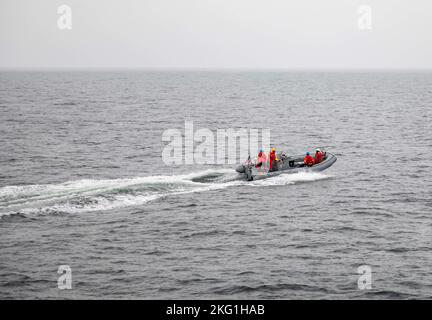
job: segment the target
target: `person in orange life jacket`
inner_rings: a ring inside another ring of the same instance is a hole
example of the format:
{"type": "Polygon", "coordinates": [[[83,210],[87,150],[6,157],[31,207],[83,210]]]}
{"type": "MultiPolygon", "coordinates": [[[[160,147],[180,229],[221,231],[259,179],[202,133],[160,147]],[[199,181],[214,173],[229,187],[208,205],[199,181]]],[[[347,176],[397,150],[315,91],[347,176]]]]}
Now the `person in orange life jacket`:
{"type": "Polygon", "coordinates": [[[314,159],[316,164],[321,162],[323,159],[323,154],[319,148],[317,148],[316,151],[315,155],[315,159],[314,159]]]}
{"type": "Polygon", "coordinates": [[[276,165],[276,161],[280,160],[278,158],[277,160],[276,152],[275,148],[272,148],[270,153],[269,156],[269,168],[271,172],[274,169],[278,169],[273,166],[276,165]]]}
{"type": "Polygon", "coordinates": [[[259,153],[258,154],[256,165],[257,168],[262,166],[266,164],[267,158],[264,152],[263,153],[263,149],[260,149],[259,153]]]}
{"type": "Polygon", "coordinates": [[[314,158],[309,154],[311,153],[307,152],[305,157],[304,158],[304,163],[305,165],[310,166],[314,165],[314,158]]]}

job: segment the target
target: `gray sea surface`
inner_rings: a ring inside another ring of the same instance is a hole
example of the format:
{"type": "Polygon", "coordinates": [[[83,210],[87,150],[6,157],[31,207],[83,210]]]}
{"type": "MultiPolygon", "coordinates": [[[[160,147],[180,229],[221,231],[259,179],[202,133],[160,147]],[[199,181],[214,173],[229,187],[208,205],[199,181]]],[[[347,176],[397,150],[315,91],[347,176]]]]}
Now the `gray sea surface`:
{"type": "Polygon", "coordinates": [[[432,299],[432,72],[334,72],[234,71],[0,72],[0,299],[7,299],[229,299],[432,299]],[[165,165],[161,157],[163,148],[162,133],[169,128],[184,130],[184,121],[193,121],[195,128],[270,128],[272,145],[291,154],[301,154],[322,145],[339,160],[325,172],[291,174],[250,182],[237,180],[233,165],[165,165]],[[372,290],[359,290],[357,268],[366,264],[372,269],[372,290]],[[72,290],[58,290],[59,265],[69,265],[72,270],[72,290]]]}

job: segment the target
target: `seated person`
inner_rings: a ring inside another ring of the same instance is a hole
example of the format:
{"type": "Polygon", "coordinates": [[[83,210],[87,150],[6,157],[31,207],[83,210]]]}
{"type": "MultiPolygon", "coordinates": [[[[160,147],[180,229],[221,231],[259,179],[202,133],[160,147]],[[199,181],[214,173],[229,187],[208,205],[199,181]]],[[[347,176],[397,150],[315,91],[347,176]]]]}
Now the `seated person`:
{"type": "Polygon", "coordinates": [[[309,152],[307,152],[305,157],[304,158],[304,164],[308,166],[313,166],[315,162],[313,157],[311,156],[309,152]]]}
{"type": "Polygon", "coordinates": [[[318,148],[317,147],[315,155],[315,159],[314,159],[316,164],[322,162],[324,156],[320,149],[318,148]]]}

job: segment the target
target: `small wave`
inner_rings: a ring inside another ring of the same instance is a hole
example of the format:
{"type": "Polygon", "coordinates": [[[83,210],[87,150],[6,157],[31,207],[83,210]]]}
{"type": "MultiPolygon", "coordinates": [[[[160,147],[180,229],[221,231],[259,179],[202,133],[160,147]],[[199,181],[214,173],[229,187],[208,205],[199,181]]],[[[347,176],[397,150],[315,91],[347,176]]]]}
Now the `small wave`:
{"type": "Polygon", "coordinates": [[[414,294],[407,293],[390,290],[380,290],[378,291],[373,291],[367,292],[367,296],[375,296],[380,298],[381,299],[407,299],[418,298],[418,296],[414,294]]]}
{"type": "Polygon", "coordinates": [[[194,233],[183,236],[184,238],[195,237],[205,237],[217,235],[225,233],[224,232],[217,230],[208,230],[210,231],[194,232],[194,233]]]}
{"type": "Polygon", "coordinates": [[[73,106],[77,105],[77,103],[72,101],[67,101],[65,102],[61,102],[55,103],[52,105],[59,106],[73,106]]]}
{"type": "Polygon", "coordinates": [[[279,291],[299,291],[320,292],[329,293],[330,291],[323,287],[312,286],[303,284],[278,283],[280,284],[270,284],[253,286],[241,285],[236,285],[219,288],[214,288],[213,292],[217,294],[228,295],[243,293],[256,292],[266,292],[273,293],[279,291]]]}

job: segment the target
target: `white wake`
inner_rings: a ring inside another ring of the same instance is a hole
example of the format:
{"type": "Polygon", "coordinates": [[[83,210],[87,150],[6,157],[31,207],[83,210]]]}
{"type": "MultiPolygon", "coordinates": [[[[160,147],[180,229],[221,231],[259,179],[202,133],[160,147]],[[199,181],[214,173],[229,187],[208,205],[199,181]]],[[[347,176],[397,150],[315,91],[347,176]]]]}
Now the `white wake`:
{"type": "Polygon", "coordinates": [[[329,177],[322,173],[304,172],[292,174],[284,174],[266,179],[249,182],[239,179],[238,174],[229,169],[211,169],[182,175],[166,175],[118,179],[107,179],[103,180],[89,179],[70,181],[58,184],[11,186],[0,188],[0,216],[15,214],[25,214],[76,213],[95,211],[102,211],[132,206],[140,206],[149,202],[168,196],[222,189],[237,186],[248,187],[260,187],[288,185],[303,182],[307,182],[325,179],[329,177]]]}

